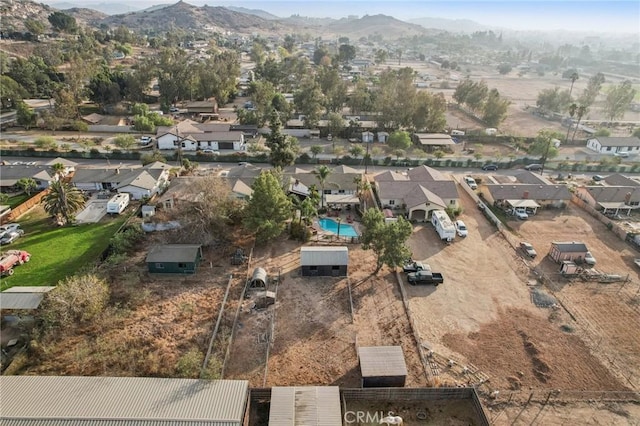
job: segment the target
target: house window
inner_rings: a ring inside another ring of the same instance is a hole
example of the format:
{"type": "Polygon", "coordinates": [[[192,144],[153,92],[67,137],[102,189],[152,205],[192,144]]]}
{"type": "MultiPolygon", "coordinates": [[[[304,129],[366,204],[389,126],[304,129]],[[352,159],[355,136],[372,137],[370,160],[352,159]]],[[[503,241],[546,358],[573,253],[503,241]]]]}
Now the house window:
{"type": "Polygon", "coordinates": [[[606,151],[612,151],[612,147],[608,147],[607,146],[606,151]]]}
{"type": "Polygon", "coordinates": [[[337,271],[340,270],[340,266],[336,265],[333,265],[332,268],[333,271],[337,271]]]}
{"type": "Polygon", "coordinates": [[[639,206],[640,204],[640,202],[636,201],[631,201],[627,204],[630,206],[639,206]]]}
{"type": "Polygon", "coordinates": [[[395,205],[395,200],[389,200],[389,205],[395,205]]]}
{"type": "Polygon", "coordinates": [[[311,271],[316,271],[318,270],[318,266],[310,266],[309,269],[311,271]]]}
{"type": "Polygon", "coordinates": [[[162,263],[155,263],[155,268],[158,269],[164,269],[164,264],[162,263]]]}
{"type": "Polygon", "coordinates": [[[455,200],[450,200],[450,204],[453,205],[457,204],[456,203],[455,200]]]}
{"type": "Polygon", "coordinates": [[[338,190],[338,194],[345,194],[345,190],[341,189],[342,190],[338,190]]]}
{"type": "Polygon", "coordinates": [[[178,263],[178,268],[182,268],[182,269],[187,267],[187,264],[185,263],[178,263]]]}
{"type": "Polygon", "coordinates": [[[325,189],[324,192],[324,194],[332,194],[332,190],[330,189],[325,189]]]}

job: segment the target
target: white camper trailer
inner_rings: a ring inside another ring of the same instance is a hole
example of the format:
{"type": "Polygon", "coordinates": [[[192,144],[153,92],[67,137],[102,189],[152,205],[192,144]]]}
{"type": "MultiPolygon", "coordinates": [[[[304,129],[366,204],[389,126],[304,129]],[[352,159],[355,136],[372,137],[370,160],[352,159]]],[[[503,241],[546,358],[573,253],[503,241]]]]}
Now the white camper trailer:
{"type": "Polygon", "coordinates": [[[119,193],[110,199],[107,204],[107,214],[121,214],[126,208],[129,204],[130,200],[130,197],[128,193],[119,193]]]}
{"type": "Polygon", "coordinates": [[[453,223],[447,214],[444,210],[432,210],[431,222],[441,239],[450,242],[455,238],[456,234],[456,229],[453,223]]]}

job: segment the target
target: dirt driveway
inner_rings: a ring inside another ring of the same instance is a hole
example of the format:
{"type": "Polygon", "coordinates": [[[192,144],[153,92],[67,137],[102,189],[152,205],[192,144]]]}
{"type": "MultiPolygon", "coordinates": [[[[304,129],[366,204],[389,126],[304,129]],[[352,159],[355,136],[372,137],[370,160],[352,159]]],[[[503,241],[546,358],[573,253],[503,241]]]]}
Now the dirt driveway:
{"type": "MultiPolygon", "coordinates": [[[[481,371],[489,377],[489,389],[566,389],[621,390],[626,388],[620,379],[610,372],[600,359],[592,355],[578,335],[563,331],[562,325],[570,324],[570,329],[579,328],[566,313],[558,309],[536,307],[532,302],[532,290],[535,279],[523,259],[482,215],[471,198],[460,190],[464,212],[462,217],[470,231],[467,239],[456,238],[450,245],[440,242],[432,226],[417,226],[411,242],[415,258],[425,261],[445,275],[445,283],[437,287],[408,287],[411,313],[415,320],[422,343],[445,360],[449,359],[481,371]]],[[[468,380],[456,370],[440,363],[439,368],[443,380],[460,382],[468,380]]],[[[546,291],[539,287],[535,290],[546,291]]]]}

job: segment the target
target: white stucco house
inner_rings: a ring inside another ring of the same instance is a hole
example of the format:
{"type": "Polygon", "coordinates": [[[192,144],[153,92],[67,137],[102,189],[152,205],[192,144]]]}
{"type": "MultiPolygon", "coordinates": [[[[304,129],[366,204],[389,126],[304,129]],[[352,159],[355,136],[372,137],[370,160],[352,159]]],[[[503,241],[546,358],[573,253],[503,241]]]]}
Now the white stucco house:
{"type": "Polygon", "coordinates": [[[185,120],[174,126],[157,128],[156,138],[159,150],[175,150],[178,146],[185,151],[195,151],[205,149],[210,149],[215,151],[222,150],[244,151],[246,148],[244,131],[230,131],[230,125],[226,124],[202,124],[189,120],[185,120]]]}
{"type": "Polygon", "coordinates": [[[609,154],[613,155],[621,152],[636,153],[640,153],[640,138],[636,137],[595,137],[587,140],[587,148],[601,154],[609,154]]]}

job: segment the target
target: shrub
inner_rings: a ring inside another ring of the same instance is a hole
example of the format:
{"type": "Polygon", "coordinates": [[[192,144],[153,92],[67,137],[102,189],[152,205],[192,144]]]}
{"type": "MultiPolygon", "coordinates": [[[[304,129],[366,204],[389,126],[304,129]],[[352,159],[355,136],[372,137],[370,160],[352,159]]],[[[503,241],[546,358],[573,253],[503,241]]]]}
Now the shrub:
{"type": "Polygon", "coordinates": [[[187,353],[180,357],[175,367],[177,376],[183,378],[197,378],[199,375],[200,369],[204,360],[204,354],[196,348],[191,348],[187,353]]]}

